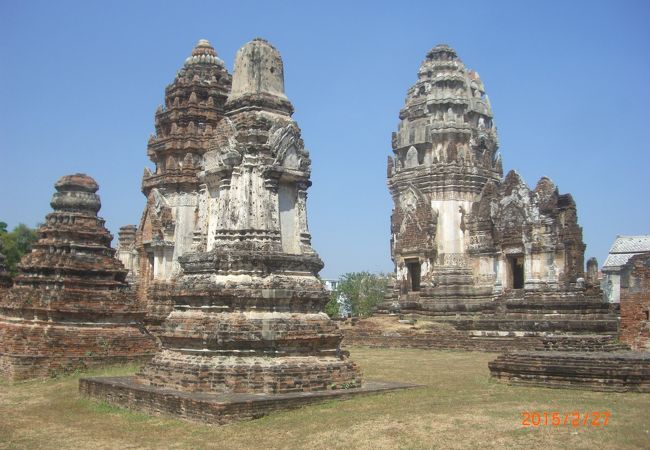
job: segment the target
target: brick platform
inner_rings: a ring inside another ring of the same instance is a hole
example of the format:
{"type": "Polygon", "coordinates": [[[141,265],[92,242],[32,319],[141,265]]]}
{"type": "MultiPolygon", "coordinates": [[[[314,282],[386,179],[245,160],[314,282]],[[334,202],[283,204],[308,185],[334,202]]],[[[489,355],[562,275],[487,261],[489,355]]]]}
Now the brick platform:
{"type": "Polygon", "coordinates": [[[503,354],[488,364],[492,376],[503,382],[554,388],[562,388],[585,389],[599,391],[628,392],[641,392],[650,393],[650,353],[629,351],[584,353],[570,352],[536,351],[538,352],[516,352],[503,354]]]}
{"type": "Polygon", "coordinates": [[[110,404],[155,415],[163,415],[188,420],[220,425],[240,420],[248,420],[258,418],[275,411],[298,408],[304,405],[336,399],[343,399],[357,396],[420,387],[417,385],[401,383],[369,381],[359,388],[275,394],[229,394],[193,393],[153,387],[137,383],[134,377],[104,377],[100,378],[81,378],[79,384],[79,390],[83,395],[96,400],[106,401],[110,404]]]}
{"type": "MultiPolygon", "coordinates": [[[[614,332],[582,332],[570,331],[565,327],[551,327],[548,332],[528,326],[535,322],[532,318],[515,326],[493,327],[468,327],[459,330],[458,322],[436,322],[416,321],[414,325],[400,324],[396,316],[376,316],[369,319],[359,320],[353,325],[346,321],[341,328],[344,334],[343,346],[359,346],[379,348],[413,348],[437,350],[458,350],[496,352],[536,350],[580,351],[588,352],[629,350],[629,346],[618,343],[614,332]]],[[[594,321],[584,320],[585,324],[594,321]]],[[[539,318],[540,323],[545,319],[539,318]]]]}

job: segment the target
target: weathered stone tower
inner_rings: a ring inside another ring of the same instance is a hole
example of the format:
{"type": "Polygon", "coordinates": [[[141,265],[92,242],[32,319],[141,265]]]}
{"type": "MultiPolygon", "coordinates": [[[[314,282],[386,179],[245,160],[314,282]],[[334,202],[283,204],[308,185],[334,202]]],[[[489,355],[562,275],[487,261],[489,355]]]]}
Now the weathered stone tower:
{"type": "Polygon", "coordinates": [[[125,268],[128,270],[127,281],[133,283],[137,282],[137,273],[139,272],[138,263],[139,259],[135,243],[136,239],[137,227],[134,225],[126,225],[119,228],[118,241],[116,248],[116,258],[121,261],[125,268]]]}
{"type": "Polygon", "coordinates": [[[225,102],[230,90],[231,78],[223,63],[207,40],[200,40],[177,74],[175,80],[165,89],[165,104],[156,111],[155,122],[156,134],[151,136],[148,145],[148,156],[155,165],[155,172],[145,169],[141,190],[148,199],[136,236],[137,260],[135,264],[139,299],[147,306],[149,323],[157,327],[170,311],[170,305],[152,304],[151,300],[158,291],[164,292],[167,288],[165,284],[180,272],[178,258],[192,250],[206,247],[197,226],[200,191],[206,187],[198,180],[198,174],[202,169],[203,159],[218,123],[223,117],[225,102]]]}
{"type": "Polygon", "coordinates": [[[306,191],[310,184],[310,160],[296,123],[291,117],[293,108],[284,92],[283,63],[277,50],[264,40],[255,39],[237,52],[231,95],[227,99],[225,117],[218,125],[209,152],[205,154],[205,170],[198,175],[205,188],[200,191],[197,229],[205,236],[197,251],[188,253],[179,258],[183,273],[169,293],[174,309],[164,322],[160,335],[163,348],[136,378],[140,384],[192,392],[277,393],[313,391],[360,386],[360,375],[356,366],[339,347],[342,336],[336,325],[322,311],[329,297],[317,275],[323,264],[311,246],[306,214],[306,191]]]}
{"type": "Polygon", "coordinates": [[[404,309],[428,310],[469,309],[482,306],[508,290],[532,292],[571,290],[583,275],[583,254],[582,231],[578,225],[575,205],[570,195],[559,195],[556,186],[548,179],[542,177],[534,191],[530,190],[516,172],[510,172],[502,182],[502,166],[490,103],[478,74],[467,70],[452,48],[439,44],[428,53],[418,72],[418,80],[408,92],[405,106],[400,113],[401,122],[392,140],[394,157],[388,159],[388,184],[394,203],[391,225],[391,250],[396,269],[396,286],[392,301],[404,309]]]}
{"type": "Polygon", "coordinates": [[[12,379],[33,378],[102,364],[150,358],[155,350],[154,340],[141,329],[144,315],[124,280],[127,272],[115,257],[110,245],[112,236],[104,226],[104,220],[97,216],[101,203],[97,194],[98,186],[93,179],[83,174],[63,176],[55,185],[57,191],[50,202],[54,212],[47,215],[45,223],[39,230],[40,237],[30,253],[23,257],[13,286],[5,297],[0,299],[0,374],[12,379]]]}

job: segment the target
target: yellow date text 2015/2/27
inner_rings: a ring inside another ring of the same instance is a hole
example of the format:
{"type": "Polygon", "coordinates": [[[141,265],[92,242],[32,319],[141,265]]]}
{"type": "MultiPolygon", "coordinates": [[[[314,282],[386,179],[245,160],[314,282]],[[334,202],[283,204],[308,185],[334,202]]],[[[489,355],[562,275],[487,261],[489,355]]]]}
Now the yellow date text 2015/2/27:
{"type": "Polygon", "coordinates": [[[588,411],[584,412],[578,411],[567,412],[549,411],[524,411],[522,414],[522,426],[527,427],[531,427],[550,426],[555,427],[566,426],[577,427],[600,427],[607,426],[611,415],[611,411],[588,411]]]}

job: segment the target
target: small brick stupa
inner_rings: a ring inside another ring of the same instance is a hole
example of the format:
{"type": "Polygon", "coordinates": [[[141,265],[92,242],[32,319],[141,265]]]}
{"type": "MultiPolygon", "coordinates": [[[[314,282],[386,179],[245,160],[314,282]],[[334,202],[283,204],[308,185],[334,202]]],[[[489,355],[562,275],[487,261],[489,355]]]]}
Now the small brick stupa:
{"type": "Polygon", "coordinates": [[[97,213],[101,206],[97,183],[87,175],[75,174],[59,178],[51,203],[53,209],[39,230],[39,239],[30,253],[23,257],[13,286],[0,301],[0,375],[15,380],[48,376],[109,363],[149,359],[155,350],[155,342],[142,328],[144,313],[137,308],[135,298],[124,281],[128,270],[114,257],[114,251],[110,246],[112,236],[97,213]]]}

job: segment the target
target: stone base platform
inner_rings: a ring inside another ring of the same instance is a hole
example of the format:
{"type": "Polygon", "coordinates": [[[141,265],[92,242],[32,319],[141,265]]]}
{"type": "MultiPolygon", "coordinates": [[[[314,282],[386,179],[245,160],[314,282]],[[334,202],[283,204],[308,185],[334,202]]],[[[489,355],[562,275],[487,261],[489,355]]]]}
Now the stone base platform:
{"type": "Polygon", "coordinates": [[[400,320],[395,316],[376,316],[359,320],[353,325],[345,321],[341,327],[344,334],[343,346],[358,346],[380,348],[413,348],[437,350],[456,350],[498,352],[540,350],[574,351],[585,352],[604,352],[629,350],[628,346],[616,342],[616,333],[579,333],[563,331],[497,330],[492,329],[484,330],[477,329],[459,330],[449,323],[445,323],[407,320],[400,320]]]}
{"type": "Polygon", "coordinates": [[[589,353],[545,351],[515,352],[503,354],[488,364],[492,376],[503,382],[526,385],[557,388],[585,389],[599,391],[626,392],[639,392],[650,393],[650,352],[623,351],[619,352],[595,352],[589,353]]]}
{"type": "Polygon", "coordinates": [[[111,377],[81,378],[79,382],[79,391],[85,396],[114,405],[155,415],[165,415],[187,420],[220,425],[240,420],[256,419],[275,411],[293,409],[309,404],[337,399],[341,399],[390,391],[420,387],[419,385],[391,382],[368,381],[360,388],[276,394],[215,394],[198,392],[190,393],[147,386],[135,382],[135,377],[111,377]]]}

